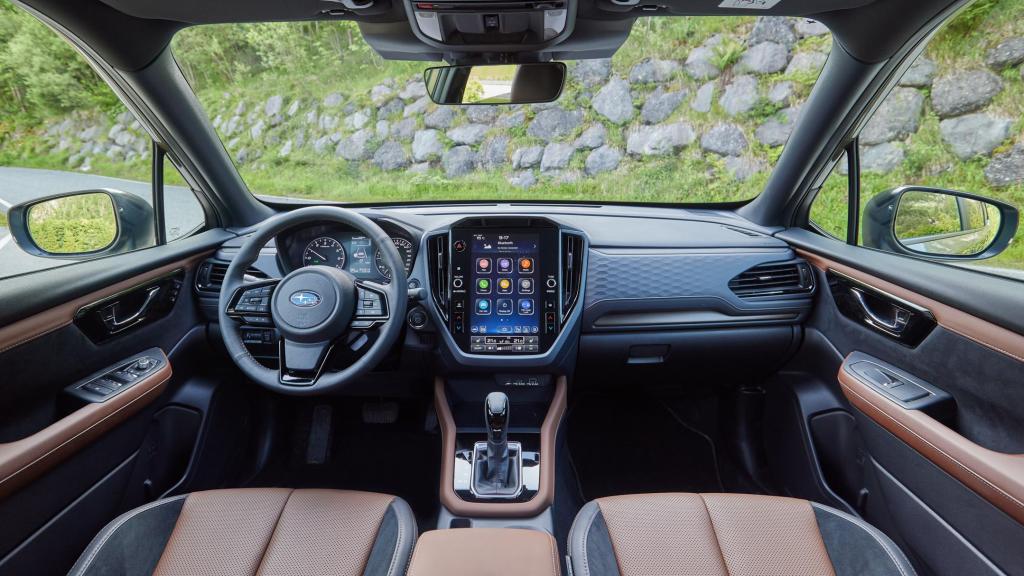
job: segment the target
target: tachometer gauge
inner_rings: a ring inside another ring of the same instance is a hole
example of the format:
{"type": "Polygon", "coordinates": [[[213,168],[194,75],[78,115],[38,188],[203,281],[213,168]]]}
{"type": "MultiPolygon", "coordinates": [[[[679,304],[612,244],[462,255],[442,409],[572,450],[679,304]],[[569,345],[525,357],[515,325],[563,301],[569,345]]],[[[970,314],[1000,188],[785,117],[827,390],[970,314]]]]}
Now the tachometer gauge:
{"type": "Polygon", "coordinates": [[[321,265],[332,266],[340,269],[344,268],[346,260],[346,254],[342,244],[336,239],[329,237],[321,237],[314,240],[308,244],[303,253],[303,266],[321,265]]]}
{"type": "MultiPolygon", "coordinates": [[[[391,238],[392,242],[398,251],[403,263],[406,274],[410,273],[413,263],[413,246],[411,242],[404,238],[391,238]]],[[[378,272],[387,279],[390,280],[392,276],[391,270],[384,261],[383,256],[378,248],[375,255],[375,261],[378,272]]]]}

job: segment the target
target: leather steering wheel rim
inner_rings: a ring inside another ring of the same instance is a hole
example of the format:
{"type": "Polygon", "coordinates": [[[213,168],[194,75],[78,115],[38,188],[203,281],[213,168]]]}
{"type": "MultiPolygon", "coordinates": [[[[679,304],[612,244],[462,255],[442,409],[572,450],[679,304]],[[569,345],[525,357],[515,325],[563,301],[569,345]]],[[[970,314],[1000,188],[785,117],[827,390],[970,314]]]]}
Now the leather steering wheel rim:
{"type": "Polygon", "coordinates": [[[273,216],[261,223],[243,244],[229,265],[223,281],[219,298],[218,315],[221,334],[230,357],[245,375],[263,387],[282,394],[308,396],[338,391],[355,379],[376,367],[392,347],[401,332],[407,308],[407,280],[404,264],[389,235],[369,218],[346,208],[330,206],[314,206],[301,208],[273,216]],[[266,368],[253,357],[243,343],[238,322],[227,313],[235,292],[244,285],[244,274],[247,268],[255,262],[264,246],[279,233],[296,226],[315,222],[328,222],[346,225],[371,239],[374,246],[381,251],[383,259],[392,272],[390,283],[379,285],[387,299],[388,317],[379,328],[379,336],[365,353],[345,369],[337,372],[324,372],[307,385],[295,385],[283,383],[277,370],[266,368]]]}

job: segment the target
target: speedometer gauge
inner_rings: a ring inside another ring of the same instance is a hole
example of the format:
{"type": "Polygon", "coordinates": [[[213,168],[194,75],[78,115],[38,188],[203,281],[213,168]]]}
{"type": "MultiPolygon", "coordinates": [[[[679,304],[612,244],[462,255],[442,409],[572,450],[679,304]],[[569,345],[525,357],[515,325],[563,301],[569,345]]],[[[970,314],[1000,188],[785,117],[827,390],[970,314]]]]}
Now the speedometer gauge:
{"type": "Polygon", "coordinates": [[[303,253],[303,266],[321,265],[332,266],[340,269],[344,268],[346,260],[346,254],[342,244],[336,239],[329,237],[321,237],[314,240],[308,244],[303,253]]]}
{"type": "MultiPolygon", "coordinates": [[[[413,261],[413,246],[411,242],[404,238],[391,238],[392,242],[398,251],[402,261],[406,274],[411,272],[413,261]]],[[[375,255],[375,262],[378,272],[387,279],[390,280],[392,276],[392,272],[385,262],[379,248],[375,255]]]]}

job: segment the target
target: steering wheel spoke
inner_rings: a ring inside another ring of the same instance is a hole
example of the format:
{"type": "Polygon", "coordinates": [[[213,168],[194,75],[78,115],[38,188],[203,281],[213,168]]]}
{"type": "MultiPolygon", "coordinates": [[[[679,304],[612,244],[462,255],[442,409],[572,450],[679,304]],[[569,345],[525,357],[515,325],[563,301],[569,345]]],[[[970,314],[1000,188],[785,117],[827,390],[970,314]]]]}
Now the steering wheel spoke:
{"type": "Polygon", "coordinates": [[[356,280],[357,292],[357,302],[355,312],[350,326],[351,330],[367,330],[383,324],[390,319],[390,311],[387,288],[385,285],[370,281],[362,280],[356,280]]]}
{"type": "Polygon", "coordinates": [[[279,344],[279,381],[283,384],[293,386],[302,386],[313,385],[322,373],[334,347],[333,341],[308,343],[298,342],[282,338],[279,344]]]}
{"type": "Polygon", "coordinates": [[[236,289],[228,302],[226,312],[229,317],[244,324],[269,327],[273,325],[270,302],[276,287],[281,279],[271,279],[243,285],[236,289]]]}

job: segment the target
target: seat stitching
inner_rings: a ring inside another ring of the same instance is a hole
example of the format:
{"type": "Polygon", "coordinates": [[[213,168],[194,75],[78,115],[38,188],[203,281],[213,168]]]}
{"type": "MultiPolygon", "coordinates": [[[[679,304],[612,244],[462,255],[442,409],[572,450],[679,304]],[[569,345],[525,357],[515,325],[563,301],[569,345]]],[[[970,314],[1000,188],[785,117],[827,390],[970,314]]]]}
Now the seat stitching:
{"type": "Polygon", "coordinates": [[[713,517],[710,513],[708,506],[703,494],[697,494],[699,497],[704,507],[711,525],[712,527],[712,534],[714,538],[716,547],[718,550],[727,576],[731,575],[731,571],[724,555],[724,552],[721,547],[717,532],[717,528],[713,517]]]}
{"type": "Polygon", "coordinates": [[[552,576],[557,576],[560,574],[558,554],[557,548],[557,544],[555,543],[554,538],[549,536],[548,540],[551,551],[552,563],[552,576]]]}
{"type": "MultiPolygon", "coordinates": [[[[397,511],[394,511],[398,528],[398,534],[396,540],[396,544],[393,553],[392,559],[389,565],[388,576],[394,574],[395,565],[398,558],[398,553],[401,548],[404,535],[403,523],[397,511]]],[[[394,498],[388,506],[393,507],[394,503],[394,498]]],[[[385,516],[382,517],[381,524],[382,525],[387,512],[385,512],[385,516]]]]}
{"type": "MultiPolygon", "coordinates": [[[[593,524],[594,518],[596,517],[596,513],[592,515],[583,535],[583,545],[581,553],[583,557],[584,573],[582,576],[590,576],[589,563],[589,556],[587,552],[588,546],[589,534],[593,524]]],[[[599,504],[597,508],[599,512],[600,510],[599,504]]],[[[612,552],[614,556],[614,544],[612,552]]]]}
{"type": "Polygon", "coordinates": [[[264,546],[260,557],[260,561],[253,575],[259,575],[266,558],[267,553],[279,526],[281,518],[292,496],[297,490],[292,489],[289,493],[284,503],[281,507],[274,523],[273,528],[264,546]]]}
{"type": "Polygon", "coordinates": [[[123,525],[128,521],[142,513],[165,504],[179,500],[187,497],[187,494],[150,503],[128,513],[108,530],[90,553],[82,567],[77,571],[75,576],[83,576],[93,561],[110,537],[123,525]]]}
{"type": "Polygon", "coordinates": [[[878,535],[873,527],[854,517],[850,516],[842,515],[827,507],[819,506],[812,504],[815,508],[822,510],[850,523],[867,533],[881,546],[897,569],[902,576],[909,576],[891,549],[888,543],[878,535]]]}

